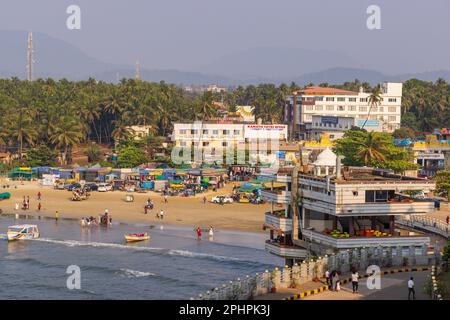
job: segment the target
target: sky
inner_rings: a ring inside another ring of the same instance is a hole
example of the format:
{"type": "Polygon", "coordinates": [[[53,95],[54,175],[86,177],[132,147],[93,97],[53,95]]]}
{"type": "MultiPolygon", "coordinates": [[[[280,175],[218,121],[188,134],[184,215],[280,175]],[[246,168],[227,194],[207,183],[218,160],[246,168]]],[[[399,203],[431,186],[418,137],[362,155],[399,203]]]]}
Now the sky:
{"type": "Polygon", "coordinates": [[[193,70],[212,63],[223,56],[253,48],[263,47],[302,48],[333,51],[346,55],[359,62],[359,66],[391,74],[450,69],[450,21],[447,17],[450,12],[450,1],[446,0],[313,0],[221,0],[38,0],[0,0],[0,30],[30,30],[45,33],[75,45],[91,56],[105,62],[133,65],[137,59],[146,68],[193,70]],[[66,26],[66,7],[74,4],[81,8],[81,30],[68,30],[66,26]],[[366,10],[369,5],[378,5],[381,10],[381,30],[369,30],[366,25],[367,14],[366,10]]]}

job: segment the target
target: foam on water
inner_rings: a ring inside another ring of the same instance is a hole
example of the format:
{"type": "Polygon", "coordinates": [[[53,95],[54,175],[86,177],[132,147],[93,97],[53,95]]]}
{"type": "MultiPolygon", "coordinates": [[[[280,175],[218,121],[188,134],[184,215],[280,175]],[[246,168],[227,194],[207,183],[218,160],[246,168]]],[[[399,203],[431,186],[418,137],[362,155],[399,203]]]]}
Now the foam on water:
{"type": "Polygon", "coordinates": [[[129,269],[128,269],[123,268],[119,270],[122,271],[126,276],[131,278],[132,277],[138,278],[143,277],[156,276],[156,274],[149,272],[145,272],[129,269]]]}
{"type": "Polygon", "coordinates": [[[178,256],[185,257],[200,258],[217,260],[222,261],[243,261],[238,258],[204,253],[200,253],[184,250],[169,249],[152,247],[136,246],[121,244],[114,243],[92,242],[88,242],[73,240],[63,240],[44,238],[32,239],[31,241],[47,242],[50,243],[63,245],[71,247],[80,246],[85,246],[101,248],[113,248],[130,250],[151,252],[156,254],[178,256]]]}

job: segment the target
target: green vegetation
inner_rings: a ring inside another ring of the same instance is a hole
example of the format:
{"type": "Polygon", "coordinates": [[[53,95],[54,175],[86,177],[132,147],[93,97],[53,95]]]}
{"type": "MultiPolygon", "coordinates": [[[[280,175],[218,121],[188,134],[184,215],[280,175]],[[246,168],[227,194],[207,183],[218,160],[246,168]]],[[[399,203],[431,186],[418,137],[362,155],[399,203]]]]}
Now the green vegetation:
{"type": "Polygon", "coordinates": [[[136,167],[143,163],[147,162],[147,158],[144,152],[141,148],[131,145],[123,147],[119,150],[117,165],[120,168],[131,168],[136,167]]]}
{"type": "MultiPolygon", "coordinates": [[[[221,101],[232,113],[236,105],[255,105],[255,116],[262,119],[264,123],[281,123],[283,116],[284,97],[300,87],[294,83],[280,85],[268,84],[240,86],[226,93],[215,93],[207,92],[199,94],[187,93],[177,86],[163,82],[157,83],[125,79],[118,84],[112,84],[92,79],[76,82],[65,80],[40,79],[30,82],[13,79],[0,79],[0,148],[16,156],[17,164],[30,165],[32,160],[38,163],[51,163],[52,157],[46,160],[36,158],[36,153],[42,145],[57,153],[62,164],[71,164],[71,151],[77,144],[94,142],[99,145],[104,144],[117,148],[130,143],[131,133],[127,127],[134,125],[151,125],[151,136],[142,141],[140,145],[151,159],[155,157],[154,149],[160,145],[172,131],[174,122],[200,120],[213,115],[218,107],[212,102],[221,101]],[[27,160],[24,155],[34,149],[38,149],[27,160]]],[[[402,110],[402,122],[403,128],[397,131],[394,136],[412,138],[436,128],[445,127],[450,123],[450,85],[440,78],[434,83],[412,79],[404,83],[402,110]]],[[[387,137],[377,137],[376,135],[358,139],[360,143],[365,143],[366,147],[354,145],[352,150],[358,149],[358,154],[349,154],[347,162],[355,164],[381,165],[400,171],[408,167],[405,163],[409,155],[393,148],[392,144],[387,142],[387,137]]],[[[331,86],[358,92],[360,85],[368,92],[372,92],[369,99],[369,112],[380,103],[379,96],[380,88],[356,80],[339,85],[320,84],[320,86],[331,86]]],[[[98,150],[90,146],[86,152],[90,161],[95,162],[99,160],[98,150]]]]}
{"type": "Polygon", "coordinates": [[[347,130],[342,139],[336,140],[336,145],[335,149],[336,153],[345,157],[343,161],[344,165],[353,166],[370,166],[382,168],[391,169],[399,173],[403,172],[410,169],[417,169],[417,165],[411,162],[413,156],[411,152],[395,146],[391,135],[386,133],[370,132],[363,130],[347,130]]]}
{"type": "Polygon", "coordinates": [[[440,196],[447,198],[450,202],[450,170],[441,170],[443,171],[438,171],[434,179],[436,183],[436,193],[440,196]]]}

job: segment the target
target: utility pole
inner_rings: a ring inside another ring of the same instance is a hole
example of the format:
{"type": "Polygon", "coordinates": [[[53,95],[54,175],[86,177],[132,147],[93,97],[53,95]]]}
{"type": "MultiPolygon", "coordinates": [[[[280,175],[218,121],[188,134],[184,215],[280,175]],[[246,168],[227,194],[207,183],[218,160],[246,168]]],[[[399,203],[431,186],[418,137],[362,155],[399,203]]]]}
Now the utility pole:
{"type": "Polygon", "coordinates": [[[28,39],[27,58],[27,80],[29,81],[33,81],[34,63],[34,57],[33,40],[33,36],[32,32],[29,32],[28,35],[28,39]]]}

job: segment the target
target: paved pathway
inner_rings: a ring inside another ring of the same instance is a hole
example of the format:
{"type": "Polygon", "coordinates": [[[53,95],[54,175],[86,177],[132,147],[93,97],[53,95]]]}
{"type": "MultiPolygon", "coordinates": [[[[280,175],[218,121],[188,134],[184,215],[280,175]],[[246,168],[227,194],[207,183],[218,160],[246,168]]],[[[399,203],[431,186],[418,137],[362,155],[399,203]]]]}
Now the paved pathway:
{"type": "Polygon", "coordinates": [[[327,291],[320,294],[307,297],[302,300],[408,300],[407,280],[412,276],[415,282],[416,300],[430,300],[431,298],[425,293],[423,288],[430,273],[427,271],[422,272],[400,273],[386,275],[381,277],[381,290],[369,290],[366,285],[366,279],[360,279],[359,284],[359,294],[353,294],[351,283],[343,286],[339,292],[327,291]]]}

